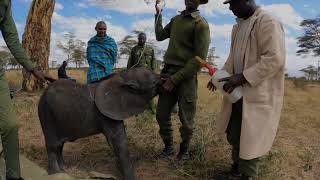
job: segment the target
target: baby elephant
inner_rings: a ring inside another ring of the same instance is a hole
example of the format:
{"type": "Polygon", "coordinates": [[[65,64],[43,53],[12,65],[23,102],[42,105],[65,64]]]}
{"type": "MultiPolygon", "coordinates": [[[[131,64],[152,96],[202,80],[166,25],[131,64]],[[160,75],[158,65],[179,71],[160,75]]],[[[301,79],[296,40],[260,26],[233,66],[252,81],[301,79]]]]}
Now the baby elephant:
{"type": "Polygon", "coordinates": [[[148,69],[140,68],[136,68],[113,75],[106,79],[91,85],[82,85],[69,80],[59,80],[51,84],[41,97],[38,107],[38,113],[45,139],[48,158],[48,173],[52,174],[60,172],[64,170],[64,163],[62,154],[64,143],[68,141],[74,141],[77,139],[100,133],[104,134],[109,143],[112,147],[117,157],[120,164],[120,170],[124,179],[134,179],[134,173],[133,166],[130,160],[127,144],[127,138],[123,120],[129,117],[143,112],[147,107],[150,100],[157,94],[157,90],[160,83],[160,77],[148,69]]]}

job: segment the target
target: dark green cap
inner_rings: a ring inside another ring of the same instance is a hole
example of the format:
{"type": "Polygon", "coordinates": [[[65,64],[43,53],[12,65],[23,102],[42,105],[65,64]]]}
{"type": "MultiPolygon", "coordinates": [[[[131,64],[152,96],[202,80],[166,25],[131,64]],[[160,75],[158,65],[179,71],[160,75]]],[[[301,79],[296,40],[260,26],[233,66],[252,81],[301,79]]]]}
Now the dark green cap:
{"type": "Polygon", "coordinates": [[[207,4],[208,2],[208,0],[200,0],[200,4],[207,4]]]}
{"type": "Polygon", "coordinates": [[[225,0],[227,1],[223,2],[223,4],[227,4],[231,2],[233,0],[225,0]]]}

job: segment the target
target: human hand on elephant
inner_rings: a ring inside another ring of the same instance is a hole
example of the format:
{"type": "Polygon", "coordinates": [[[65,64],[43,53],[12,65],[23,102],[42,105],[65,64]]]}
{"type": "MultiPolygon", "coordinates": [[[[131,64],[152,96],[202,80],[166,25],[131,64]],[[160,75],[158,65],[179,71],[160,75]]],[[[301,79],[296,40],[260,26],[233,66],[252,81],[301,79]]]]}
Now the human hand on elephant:
{"type": "Polygon", "coordinates": [[[164,89],[169,92],[171,92],[175,86],[172,80],[170,79],[172,78],[168,78],[164,81],[166,82],[163,84],[164,89]]]}
{"type": "Polygon", "coordinates": [[[165,91],[170,92],[172,91],[175,86],[175,85],[171,79],[169,74],[164,73],[160,75],[161,81],[163,82],[162,87],[165,91]]]}
{"type": "Polygon", "coordinates": [[[224,91],[226,91],[228,93],[232,93],[233,90],[238,87],[241,86],[247,82],[247,81],[244,76],[243,74],[234,74],[234,75],[220,79],[219,78],[219,82],[226,82],[223,87],[224,91]]]}
{"type": "Polygon", "coordinates": [[[47,82],[45,81],[53,82],[57,80],[55,79],[49,75],[45,74],[41,71],[34,69],[32,70],[31,71],[31,72],[35,77],[43,82],[47,82]]]}

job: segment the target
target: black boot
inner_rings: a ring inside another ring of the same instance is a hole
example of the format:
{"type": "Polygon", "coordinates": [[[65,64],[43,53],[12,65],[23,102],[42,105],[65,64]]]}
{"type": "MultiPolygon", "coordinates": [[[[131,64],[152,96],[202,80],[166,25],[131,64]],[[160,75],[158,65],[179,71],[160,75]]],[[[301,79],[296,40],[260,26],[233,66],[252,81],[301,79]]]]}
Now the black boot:
{"type": "Polygon", "coordinates": [[[168,143],[169,142],[165,143],[165,147],[164,148],[161,152],[159,156],[159,158],[166,158],[170,156],[173,156],[175,154],[175,150],[172,142],[168,143]]]}
{"type": "Polygon", "coordinates": [[[180,145],[180,149],[178,154],[176,158],[179,161],[185,161],[190,159],[190,155],[188,151],[189,146],[190,142],[190,140],[186,141],[183,141],[180,145]]]}
{"type": "Polygon", "coordinates": [[[21,178],[15,178],[7,177],[6,180],[24,180],[24,179],[20,177],[21,178]]]}
{"type": "Polygon", "coordinates": [[[241,179],[241,174],[239,170],[239,164],[237,163],[233,163],[230,170],[224,171],[214,176],[214,180],[235,180],[235,179],[239,180],[240,177],[241,179]]]}
{"type": "Polygon", "coordinates": [[[237,163],[233,163],[230,171],[230,175],[236,177],[240,177],[241,175],[240,171],[239,170],[239,164],[237,163]]]}
{"type": "Polygon", "coordinates": [[[254,180],[254,177],[250,176],[242,175],[240,178],[240,180],[254,180]]]}

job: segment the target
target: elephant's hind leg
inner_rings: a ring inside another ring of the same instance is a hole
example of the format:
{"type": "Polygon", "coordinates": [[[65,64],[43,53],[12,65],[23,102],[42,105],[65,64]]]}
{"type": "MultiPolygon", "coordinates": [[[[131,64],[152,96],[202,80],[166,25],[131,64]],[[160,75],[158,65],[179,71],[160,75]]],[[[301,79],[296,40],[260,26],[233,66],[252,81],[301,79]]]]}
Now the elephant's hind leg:
{"type": "Polygon", "coordinates": [[[58,146],[60,145],[56,145],[50,144],[52,145],[47,145],[47,149],[48,161],[48,174],[53,174],[62,172],[62,170],[60,168],[58,161],[58,146]]]}
{"type": "Polygon", "coordinates": [[[65,164],[63,157],[63,152],[64,142],[62,142],[61,145],[58,145],[57,150],[57,161],[60,168],[60,170],[64,171],[66,169],[65,164]]]}
{"type": "MultiPolygon", "coordinates": [[[[59,140],[57,135],[54,116],[51,114],[49,109],[47,108],[43,108],[42,110],[38,111],[40,121],[45,138],[46,147],[48,159],[48,174],[53,174],[58,173],[62,171],[59,166],[58,162],[59,156],[59,150],[62,144],[59,140]]],[[[44,104],[43,107],[45,107],[44,104]]]]}

